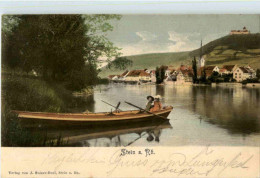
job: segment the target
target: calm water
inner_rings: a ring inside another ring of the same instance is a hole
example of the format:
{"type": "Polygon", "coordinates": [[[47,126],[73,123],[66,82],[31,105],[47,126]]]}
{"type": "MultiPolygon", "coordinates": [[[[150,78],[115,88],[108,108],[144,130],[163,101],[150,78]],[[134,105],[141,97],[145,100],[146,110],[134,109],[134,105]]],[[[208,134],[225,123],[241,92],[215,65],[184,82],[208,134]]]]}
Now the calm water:
{"type": "MultiPolygon", "coordinates": [[[[111,111],[112,108],[101,101],[104,100],[114,105],[121,101],[120,109],[125,110],[136,109],[124,103],[124,101],[128,101],[137,105],[144,107],[146,103],[146,95],[161,95],[163,105],[172,105],[174,108],[168,118],[170,119],[170,125],[163,125],[156,127],[143,126],[135,127],[130,127],[127,129],[121,129],[115,128],[111,130],[95,131],[86,132],[86,130],[77,131],[76,137],[71,138],[77,140],[75,146],[171,146],[194,145],[213,145],[248,146],[259,146],[260,140],[260,89],[253,89],[237,87],[186,86],[178,86],[134,85],[112,84],[106,85],[96,86],[93,101],[85,108],[92,112],[96,112],[111,111]]],[[[62,135],[70,136],[69,132],[62,135]]]]}

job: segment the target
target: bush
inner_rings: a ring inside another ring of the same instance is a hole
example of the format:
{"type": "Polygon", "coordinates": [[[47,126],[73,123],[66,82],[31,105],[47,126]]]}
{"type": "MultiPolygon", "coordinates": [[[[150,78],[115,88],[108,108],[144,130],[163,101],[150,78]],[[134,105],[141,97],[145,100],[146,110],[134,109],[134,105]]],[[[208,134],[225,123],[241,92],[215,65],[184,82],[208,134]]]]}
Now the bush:
{"type": "Polygon", "coordinates": [[[110,81],[106,78],[99,78],[98,80],[98,84],[108,84],[109,82],[110,81]]]}

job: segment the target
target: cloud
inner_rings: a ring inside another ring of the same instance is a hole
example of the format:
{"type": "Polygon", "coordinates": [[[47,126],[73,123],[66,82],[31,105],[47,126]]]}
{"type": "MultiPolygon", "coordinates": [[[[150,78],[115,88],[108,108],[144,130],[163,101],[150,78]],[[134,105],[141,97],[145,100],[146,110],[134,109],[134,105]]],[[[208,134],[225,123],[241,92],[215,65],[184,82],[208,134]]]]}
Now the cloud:
{"type": "Polygon", "coordinates": [[[140,37],[142,41],[149,41],[147,42],[152,41],[156,40],[157,36],[154,34],[150,32],[146,31],[142,31],[140,32],[136,32],[136,35],[140,37]]]}
{"type": "Polygon", "coordinates": [[[198,34],[196,33],[192,34],[184,33],[183,34],[174,32],[175,31],[170,31],[160,35],[160,36],[151,32],[145,31],[141,31],[139,32],[135,32],[135,33],[140,39],[140,40],[134,43],[129,44],[123,43],[116,43],[116,45],[123,49],[121,51],[125,56],[130,55],[134,55],[148,53],[155,53],[172,52],[176,52],[187,51],[195,49],[199,47],[199,41],[197,40],[190,40],[190,38],[197,38],[198,34]]]}
{"type": "Polygon", "coordinates": [[[135,42],[131,43],[119,42],[115,42],[115,45],[123,49],[120,51],[122,52],[124,56],[133,55],[135,55],[147,53],[154,53],[175,52],[190,51],[199,48],[200,46],[201,39],[203,40],[203,44],[205,44],[213,40],[225,35],[225,34],[221,33],[217,33],[209,34],[205,36],[201,37],[201,34],[197,32],[187,33],[178,33],[174,31],[166,31],[165,33],[157,34],[151,32],[145,31],[138,31],[140,32],[135,32],[135,35],[140,39],[135,42]]]}
{"type": "Polygon", "coordinates": [[[199,47],[199,38],[197,38],[194,37],[198,37],[200,35],[197,33],[177,33],[173,31],[169,31],[168,33],[169,37],[169,40],[175,42],[175,44],[168,47],[169,50],[175,52],[185,51],[189,51],[195,49],[199,47]],[[192,38],[195,38],[195,39],[193,40],[190,39],[192,38]]]}

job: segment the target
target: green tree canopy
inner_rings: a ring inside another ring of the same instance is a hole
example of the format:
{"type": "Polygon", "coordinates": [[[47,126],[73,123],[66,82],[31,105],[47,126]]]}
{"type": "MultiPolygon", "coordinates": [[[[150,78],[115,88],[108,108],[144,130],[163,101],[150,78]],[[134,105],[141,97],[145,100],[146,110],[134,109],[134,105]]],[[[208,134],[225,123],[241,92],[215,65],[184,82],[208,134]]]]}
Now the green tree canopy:
{"type": "Polygon", "coordinates": [[[125,70],[128,66],[132,66],[133,62],[132,60],[128,59],[125,57],[119,57],[117,58],[111,62],[109,64],[108,62],[107,68],[111,69],[112,68],[118,69],[121,70],[125,70]]]}
{"type": "Polygon", "coordinates": [[[113,45],[105,36],[106,32],[113,30],[113,26],[109,22],[114,19],[120,19],[120,16],[116,15],[4,15],[3,20],[4,30],[2,31],[3,37],[3,51],[2,56],[4,65],[7,65],[11,68],[15,68],[19,67],[27,73],[33,70],[45,79],[59,81],[66,83],[72,90],[79,90],[89,85],[94,85],[97,80],[97,62],[100,57],[106,57],[110,59],[119,55],[118,48],[113,45]]]}

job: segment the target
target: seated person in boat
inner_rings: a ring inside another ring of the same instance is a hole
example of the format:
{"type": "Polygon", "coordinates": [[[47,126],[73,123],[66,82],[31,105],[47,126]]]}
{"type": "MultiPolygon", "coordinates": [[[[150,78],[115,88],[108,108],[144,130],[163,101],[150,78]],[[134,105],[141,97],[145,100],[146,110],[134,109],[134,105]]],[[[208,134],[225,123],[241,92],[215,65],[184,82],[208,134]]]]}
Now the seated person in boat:
{"type": "Polygon", "coordinates": [[[153,105],[154,98],[151,96],[147,96],[147,98],[148,102],[147,102],[145,110],[147,111],[151,111],[149,110],[153,107],[152,103],[153,105]]]}
{"type": "Polygon", "coordinates": [[[161,97],[162,96],[158,95],[154,97],[154,104],[152,108],[151,107],[150,112],[152,112],[159,111],[163,109],[161,101],[160,102],[161,97]]]}

